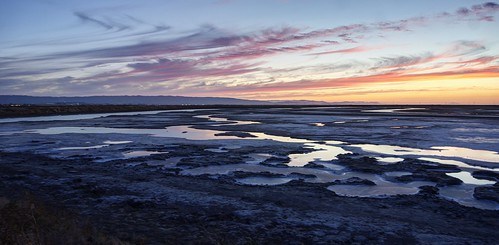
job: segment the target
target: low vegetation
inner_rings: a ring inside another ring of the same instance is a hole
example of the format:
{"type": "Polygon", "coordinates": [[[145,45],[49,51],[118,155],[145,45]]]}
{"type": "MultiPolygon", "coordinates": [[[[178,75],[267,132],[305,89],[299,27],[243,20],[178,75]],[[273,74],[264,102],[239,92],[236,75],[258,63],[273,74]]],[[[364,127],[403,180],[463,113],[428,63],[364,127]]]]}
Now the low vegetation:
{"type": "Polygon", "coordinates": [[[87,221],[70,212],[49,207],[42,202],[37,200],[27,193],[24,197],[16,200],[3,197],[0,197],[0,244],[36,244],[40,245],[45,244],[128,244],[114,237],[106,235],[93,226],[87,221]]]}

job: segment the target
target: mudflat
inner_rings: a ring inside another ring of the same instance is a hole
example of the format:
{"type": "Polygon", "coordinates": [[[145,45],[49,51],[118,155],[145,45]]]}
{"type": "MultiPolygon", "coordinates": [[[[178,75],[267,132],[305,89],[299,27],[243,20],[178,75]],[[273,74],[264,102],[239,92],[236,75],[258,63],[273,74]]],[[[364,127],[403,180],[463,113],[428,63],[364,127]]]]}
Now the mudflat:
{"type": "Polygon", "coordinates": [[[0,174],[0,196],[14,200],[26,190],[52,207],[70,210],[105,232],[123,241],[153,244],[224,244],[330,244],[335,243],[384,244],[492,244],[499,239],[496,231],[499,227],[497,170],[498,108],[458,107],[336,107],[296,108],[233,108],[171,111],[143,114],[108,115],[99,117],[40,118],[36,121],[6,121],[1,123],[0,174]]]}

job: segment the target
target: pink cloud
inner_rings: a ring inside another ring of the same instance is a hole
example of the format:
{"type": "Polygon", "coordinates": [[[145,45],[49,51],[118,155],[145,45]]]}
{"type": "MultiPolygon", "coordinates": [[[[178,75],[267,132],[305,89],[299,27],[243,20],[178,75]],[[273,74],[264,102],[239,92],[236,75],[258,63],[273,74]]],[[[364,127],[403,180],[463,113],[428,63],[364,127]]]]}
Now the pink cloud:
{"type": "Polygon", "coordinates": [[[371,47],[360,46],[356,47],[350,48],[330,51],[326,51],[322,52],[308,54],[311,55],[323,55],[334,54],[355,53],[364,52],[379,49],[382,47],[371,47]]]}

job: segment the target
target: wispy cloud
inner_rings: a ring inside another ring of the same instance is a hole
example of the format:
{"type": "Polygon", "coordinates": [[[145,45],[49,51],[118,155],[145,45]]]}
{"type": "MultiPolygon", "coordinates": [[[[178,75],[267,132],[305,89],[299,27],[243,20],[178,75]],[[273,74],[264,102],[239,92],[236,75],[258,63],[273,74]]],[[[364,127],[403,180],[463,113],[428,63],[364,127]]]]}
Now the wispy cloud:
{"type": "Polygon", "coordinates": [[[92,23],[109,30],[114,28],[113,27],[112,23],[107,23],[106,21],[102,21],[95,18],[91,17],[86,14],[82,12],[74,12],[74,15],[80,19],[81,21],[86,22],[92,23]]]}
{"type": "Polygon", "coordinates": [[[341,49],[329,51],[326,51],[314,53],[308,54],[311,55],[323,55],[334,54],[351,53],[355,53],[364,52],[377,49],[379,49],[382,47],[370,47],[362,46],[358,46],[356,47],[344,49],[341,49]]]}
{"type": "Polygon", "coordinates": [[[337,78],[310,80],[301,80],[290,82],[285,82],[262,85],[243,86],[227,88],[220,88],[219,92],[232,91],[232,92],[237,91],[265,93],[271,93],[281,91],[290,91],[317,90],[329,88],[338,88],[355,86],[364,84],[387,83],[395,83],[415,81],[429,81],[437,79],[441,80],[450,79],[464,79],[490,77],[499,77],[499,66],[494,66],[481,69],[463,69],[455,71],[435,72],[415,74],[407,74],[395,72],[391,72],[365,76],[358,76],[337,78]]]}

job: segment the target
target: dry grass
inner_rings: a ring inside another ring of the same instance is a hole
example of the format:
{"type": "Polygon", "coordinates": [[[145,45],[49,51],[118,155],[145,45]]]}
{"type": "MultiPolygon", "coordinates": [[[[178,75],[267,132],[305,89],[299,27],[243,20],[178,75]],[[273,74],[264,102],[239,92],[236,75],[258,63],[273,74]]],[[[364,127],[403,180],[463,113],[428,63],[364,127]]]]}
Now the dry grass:
{"type": "Polygon", "coordinates": [[[88,222],[71,213],[48,207],[41,202],[35,200],[31,195],[27,195],[19,200],[11,200],[4,197],[0,197],[0,244],[32,244],[36,245],[49,244],[129,244],[114,237],[106,235],[99,231],[88,222]]]}

